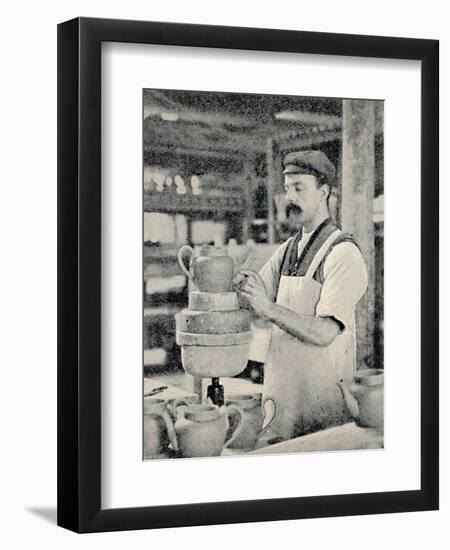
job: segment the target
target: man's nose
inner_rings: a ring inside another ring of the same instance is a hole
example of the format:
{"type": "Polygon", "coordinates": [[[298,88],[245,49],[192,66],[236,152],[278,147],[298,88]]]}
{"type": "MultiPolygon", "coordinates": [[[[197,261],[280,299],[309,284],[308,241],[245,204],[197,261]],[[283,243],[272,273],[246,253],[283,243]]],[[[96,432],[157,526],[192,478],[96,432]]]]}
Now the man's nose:
{"type": "Polygon", "coordinates": [[[286,201],[289,203],[294,202],[295,198],[295,191],[291,189],[289,189],[286,193],[286,201]]]}

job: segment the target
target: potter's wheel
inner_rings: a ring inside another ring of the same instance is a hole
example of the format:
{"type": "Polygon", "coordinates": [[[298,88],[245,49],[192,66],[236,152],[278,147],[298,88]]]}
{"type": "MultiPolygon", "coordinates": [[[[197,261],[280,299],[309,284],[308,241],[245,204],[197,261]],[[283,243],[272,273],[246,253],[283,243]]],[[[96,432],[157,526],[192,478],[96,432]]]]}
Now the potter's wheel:
{"type": "Polygon", "coordinates": [[[176,323],[177,327],[176,340],[181,349],[182,364],[185,371],[194,376],[202,378],[212,378],[212,384],[208,389],[208,396],[214,404],[223,405],[223,388],[219,383],[219,377],[234,377],[241,373],[246,367],[248,359],[250,342],[252,338],[249,312],[239,308],[237,292],[210,293],[195,291],[189,294],[189,307],[176,315],[176,323]]]}

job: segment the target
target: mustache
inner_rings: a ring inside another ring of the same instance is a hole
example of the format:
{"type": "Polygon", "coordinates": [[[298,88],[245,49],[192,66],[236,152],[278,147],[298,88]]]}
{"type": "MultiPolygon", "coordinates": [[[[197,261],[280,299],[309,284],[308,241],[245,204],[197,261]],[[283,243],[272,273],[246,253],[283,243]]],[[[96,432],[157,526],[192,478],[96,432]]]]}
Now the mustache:
{"type": "Polygon", "coordinates": [[[297,205],[291,203],[287,205],[286,210],[286,216],[288,217],[292,214],[296,215],[294,214],[300,215],[303,211],[303,209],[297,205]]]}

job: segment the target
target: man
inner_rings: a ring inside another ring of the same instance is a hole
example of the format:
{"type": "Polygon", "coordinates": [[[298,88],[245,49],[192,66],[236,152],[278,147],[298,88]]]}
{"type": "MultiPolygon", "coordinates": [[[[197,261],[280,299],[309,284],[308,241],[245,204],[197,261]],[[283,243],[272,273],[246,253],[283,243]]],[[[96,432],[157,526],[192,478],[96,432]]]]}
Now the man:
{"type": "Polygon", "coordinates": [[[351,381],[355,368],[356,345],[355,336],[355,307],[367,289],[367,272],[363,257],[353,238],[336,227],[330,218],[328,202],[335,179],[334,167],[325,154],[319,151],[303,151],[288,154],[284,160],[285,190],[289,209],[295,212],[303,227],[296,236],[289,239],[279,248],[259,272],[243,271],[246,281],[241,290],[256,314],[272,323],[270,344],[264,370],[263,397],[271,396],[276,405],[276,414],[268,426],[268,432],[274,439],[286,439],[347,421],[344,402],[337,383],[341,380],[351,381]]]}

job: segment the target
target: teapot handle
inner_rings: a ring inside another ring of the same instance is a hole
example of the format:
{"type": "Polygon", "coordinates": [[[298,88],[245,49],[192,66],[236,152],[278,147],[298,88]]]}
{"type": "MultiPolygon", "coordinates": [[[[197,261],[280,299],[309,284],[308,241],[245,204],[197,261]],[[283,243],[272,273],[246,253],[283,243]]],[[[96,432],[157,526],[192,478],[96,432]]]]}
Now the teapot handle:
{"type": "Polygon", "coordinates": [[[170,442],[174,450],[174,451],[178,451],[178,446],[177,442],[176,433],[174,427],[173,421],[168,410],[164,410],[164,411],[160,413],[160,415],[164,422],[165,423],[169,439],[170,442]]]}
{"type": "Polygon", "coordinates": [[[242,419],[242,410],[235,405],[231,404],[226,407],[226,412],[227,418],[231,415],[229,414],[235,415],[237,414],[239,418],[238,420],[238,424],[231,435],[228,440],[225,441],[224,448],[228,447],[238,436],[242,430],[243,426],[242,419]]]}
{"type": "Polygon", "coordinates": [[[359,419],[360,414],[358,402],[356,398],[359,388],[353,383],[348,385],[342,378],[337,384],[340,389],[345,402],[347,408],[355,420],[359,419]]]}
{"type": "Polygon", "coordinates": [[[271,395],[267,395],[263,398],[261,406],[263,411],[263,420],[264,422],[266,416],[265,413],[265,405],[267,401],[271,401],[273,403],[274,411],[272,416],[268,423],[263,428],[260,433],[260,436],[264,434],[268,429],[269,427],[273,422],[277,414],[277,407],[275,398],[271,395]]]}
{"type": "Polygon", "coordinates": [[[184,245],[178,249],[177,256],[178,264],[182,270],[191,281],[194,282],[193,277],[190,271],[194,256],[194,251],[192,247],[188,245],[184,245]],[[186,252],[189,252],[190,257],[189,264],[189,271],[184,264],[184,256],[186,252]]]}

